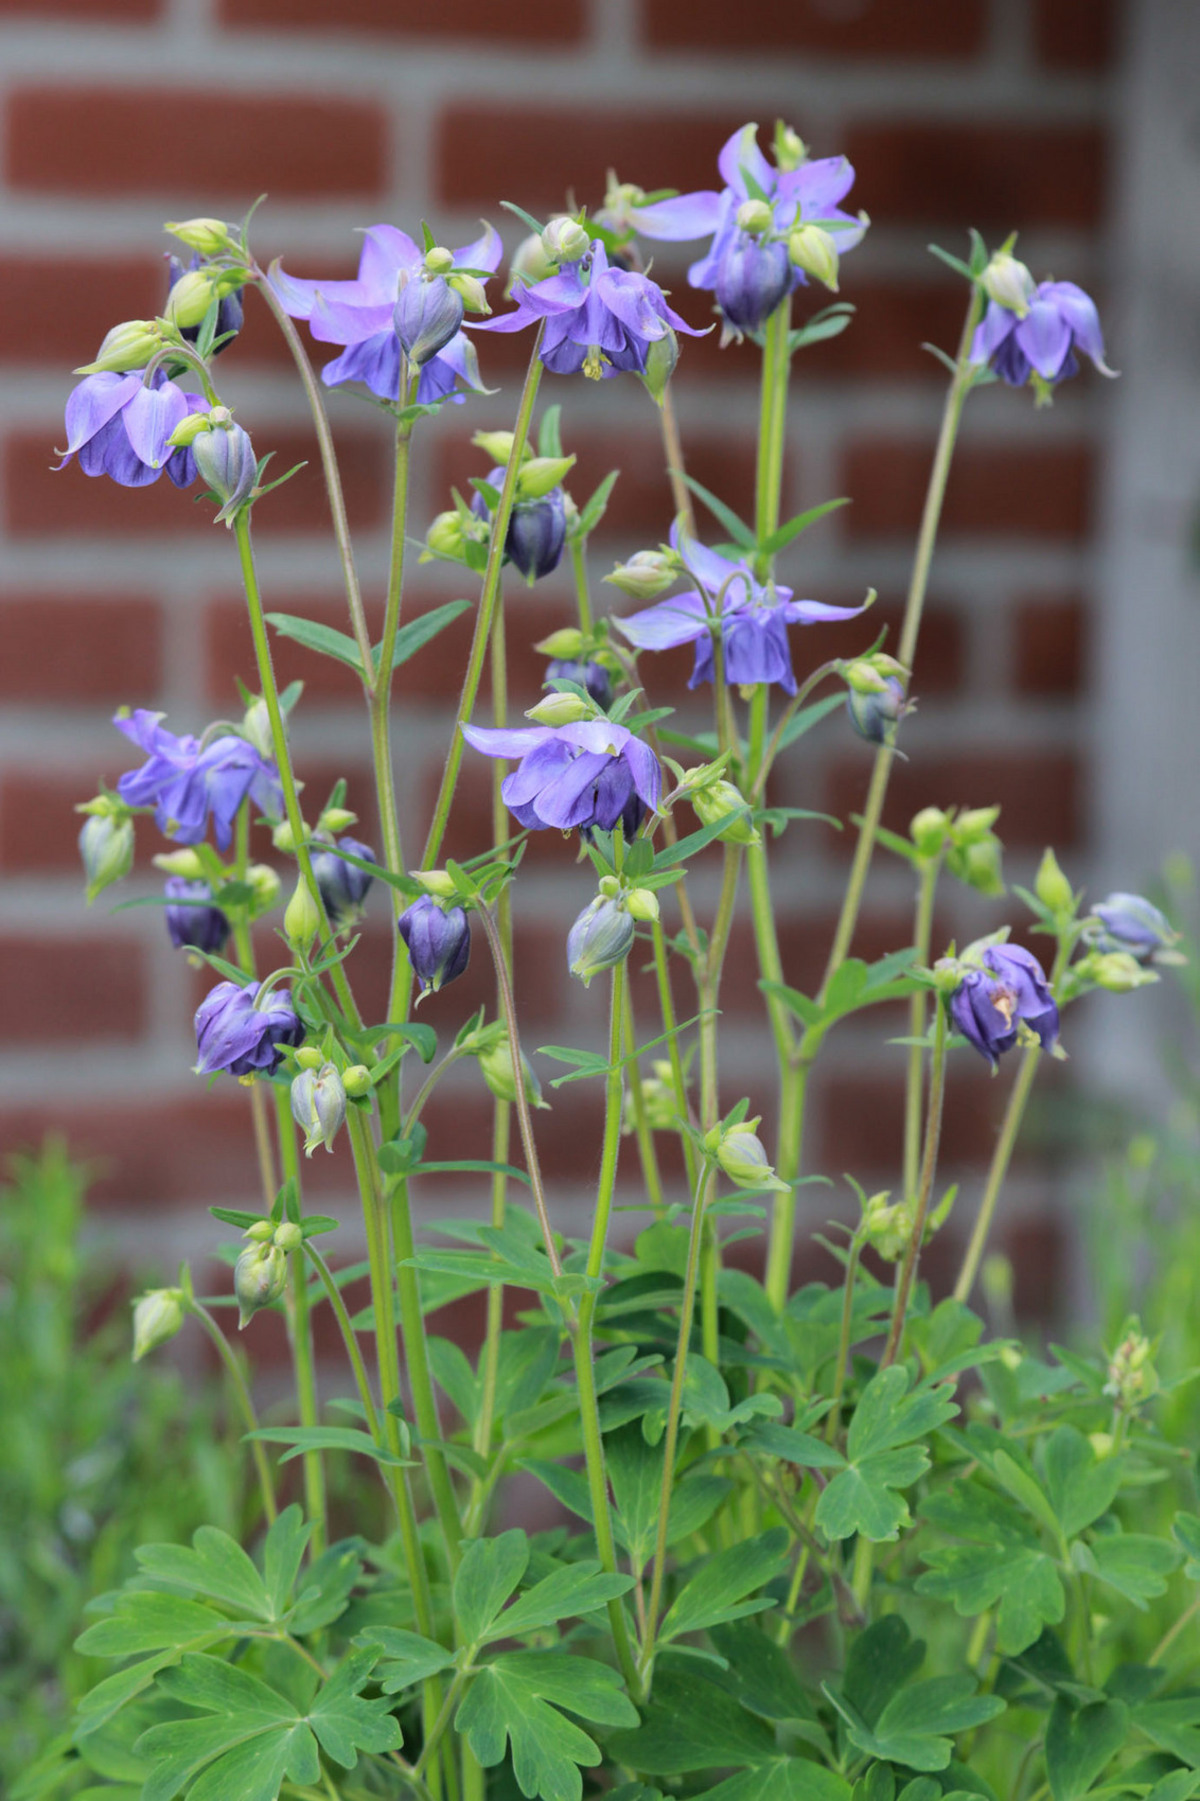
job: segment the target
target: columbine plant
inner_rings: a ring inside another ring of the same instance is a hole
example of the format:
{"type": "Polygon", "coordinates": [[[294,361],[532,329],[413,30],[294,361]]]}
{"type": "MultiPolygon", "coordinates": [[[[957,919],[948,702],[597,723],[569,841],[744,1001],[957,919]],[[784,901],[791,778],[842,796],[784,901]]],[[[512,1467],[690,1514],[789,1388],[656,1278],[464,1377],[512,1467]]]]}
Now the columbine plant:
{"type": "Polygon", "coordinates": [[[1089,1791],[1183,1801],[1197,1788],[1200,1699],[1163,1692],[1166,1650],[1198,1648],[1179,1595],[1200,1577],[1200,1517],[1155,1424],[1155,1346],[1133,1321],[1117,1345],[1047,1363],[983,1332],[969,1304],[1030,1088],[1086,992],[1136,988],[1174,955],[1171,926],[1148,900],[1116,893],[1087,912],[1049,851],[1027,904],[1048,954],[1011,942],[1008,922],[961,951],[932,940],[941,877],[1003,896],[996,808],[927,807],[904,838],[880,829],[961,411],[997,375],[1047,400],[1084,354],[1105,370],[1096,308],[1071,282],[1036,282],[1007,246],[957,261],[965,307],[898,641],[811,667],[793,626],[853,620],[863,609],[797,598],[778,566],[836,499],[790,520],[780,516],[791,361],[851,323],[845,301],[792,321],[815,281],[831,289],[868,222],[842,209],[854,172],[779,126],[769,157],[748,125],[719,151],[720,189],[682,196],[612,182],[599,210],[534,221],[511,259],[505,312],[484,294],[502,259],[494,230],[456,251],[382,223],[368,230],[354,281],[260,268],[245,229],[204,218],[169,227],[186,248],[161,318],[114,326],[67,404],[67,452],[87,477],[200,484],[233,537],[257,659],[243,719],[187,734],[140,710],[115,721],[145,759],[83,808],[89,899],[130,873],[134,814],[154,814],[170,939],[217,978],[196,1012],[197,1072],[249,1089],[262,1210],[212,1209],[241,1234],[230,1297],[198,1298],[187,1270],[134,1307],[138,1358],[197,1321],[224,1358],[259,1484],[247,1551],[213,1528],[186,1547],[146,1545],[132,1581],[100,1601],[79,1649],[114,1661],[28,1795],[74,1780],[154,1800],[389,1795],[579,1801],[585,1785],[651,1801],[660,1788],[736,1801],[931,1801],[945,1793],[1072,1801],[1089,1791]],[[466,603],[404,622],[409,470],[427,416],[481,388],[488,332],[529,330],[530,359],[511,432],[477,432],[478,464],[429,526],[423,551],[480,578],[473,635],[439,789],[419,850],[401,845],[390,739],[393,677],[466,603]],[[312,410],[346,591],[348,633],[263,607],[251,536],[268,462],[221,398],[218,356],[235,338],[244,305],[265,305],[285,337],[312,410]],[[591,1079],[605,1098],[592,1228],[585,1243],[566,1238],[537,1150],[541,1091],[523,1038],[510,949],[528,833],[555,833],[578,890],[561,923],[564,968],[608,994],[607,1048],[543,1047],[566,1068],[553,1087],[591,1079]],[[866,1196],[838,1246],[839,1283],[790,1284],[810,1073],[829,1033],[862,1008],[907,1002],[907,1097],[894,1191],[866,1196]],[[844,697],[851,727],[876,747],[844,900],[816,993],[790,987],[772,914],[769,839],[806,816],[766,804],[768,780],[844,697]],[[621,382],[627,406],[657,407],[674,505],[656,545],[631,546],[608,580],[632,607],[596,612],[586,553],[616,476],[579,497],[560,425],[577,375],[621,382]],[[749,339],[763,378],[753,520],[688,477],[669,384],[684,337],[708,329],[706,292],[726,342],[749,339]],[[293,691],[278,692],[269,630],[352,667],[363,685],[380,826],[378,848],[358,840],[344,782],[316,811],[293,774],[293,691]],[[937,1178],[947,1064],[959,1053],[1018,1068],[954,1293],[934,1306],[918,1265],[954,1200],[937,1178]],[[356,388],[393,421],[396,463],[391,564],[381,607],[362,595],[322,390],[356,388]],[[776,1092],[744,1096],[718,1056],[721,974],[741,890],[749,895],[776,1092]],[[543,643],[547,693],[521,725],[507,719],[503,570],[536,581],[567,559],[577,608],[543,643]],[[362,1202],[370,1305],[351,1318],[343,1288],[362,1271],[323,1248],[336,1223],[306,1207],[305,1153],[347,1144],[362,1202]],[[260,1425],[241,1360],[214,1313],[227,1300],[247,1330],[265,1308],[285,1314],[295,1369],[296,1420],[260,1425]],[[915,888],[912,943],[869,965],[849,955],[876,845],[909,863],[915,888]],[[455,1065],[474,1065],[495,1100],[492,1158],[479,1164],[426,1124],[429,1098],[455,1065]],[[410,1183],[443,1171],[490,1179],[490,1214],[414,1235],[410,1183]],[[442,856],[464,755],[493,760],[493,833],[461,864],[442,856]],[[655,695],[655,651],[686,642],[713,724],[704,738],[680,733],[655,695]],[[381,898],[395,927],[387,1007],[365,1016],[353,983],[357,922],[381,898]],[[341,1336],[353,1391],[319,1405],[311,1343],[318,1308],[341,1336]],[[377,1544],[364,1485],[344,1484],[332,1543],[325,1464],[348,1456],[383,1485],[389,1523],[377,1544]],[[561,1508],[552,1530],[497,1529],[516,1472],[561,1508]],[[495,1009],[457,1020],[450,996],[476,943],[495,977],[495,1009]],[[644,242],[695,242],[688,292],[668,297],[649,271],[644,242]],[[469,1348],[430,1331],[448,1301],[486,1293],[484,1343],[469,1348]],[[631,957],[653,969],[656,1017],[633,1009],[631,957]],[[720,862],[712,913],[691,896],[693,860],[720,862]],[[1148,1483],[1175,1497],[1151,1533],[1139,1528],[1148,1483]],[[613,1242],[617,1180],[642,1229],[613,1242]],[[315,375],[298,321],[338,354],[315,375]],[[659,1159],[670,1148],[688,1186],[677,1194],[659,1159]],[[475,717],[489,656],[493,717],[475,717]],[[537,414],[547,371],[562,400],[537,414]],[[697,498],[725,539],[706,544],[697,498]]]}

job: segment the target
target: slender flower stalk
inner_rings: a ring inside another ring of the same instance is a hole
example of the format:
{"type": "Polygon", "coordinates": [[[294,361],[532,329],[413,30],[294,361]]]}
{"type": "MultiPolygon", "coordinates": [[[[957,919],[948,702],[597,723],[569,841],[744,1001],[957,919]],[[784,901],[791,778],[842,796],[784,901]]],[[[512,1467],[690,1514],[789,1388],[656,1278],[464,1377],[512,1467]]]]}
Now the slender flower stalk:
{"type": "Polygon", "coordinates": [[[967,1302],[973,1289],[987,1241],[998,1200],[1001,1193],[1042,1053],[1040,1045],[1029,1045],[1024,1051],[1020,1067],[1011,1089],[1001,1129],[992,1157],[983,1195],[953,1293],[956,1300],[967,1302]]]}
{"type": "MultiPolygon", "coordinates": [[[[923,1059],[921,1042],[926,1030],[926,990],[919,986],[909,999],[909,1045],[906,1087],[904,1156],[904,1192],[906,1200],[912,1202],[918,1188],[923,1094],[923,1059]]],[[[915,962],[922,966],[929,964],[934,900],[941,865],[940,858],[923,863],[920,871],[914,921],[915,962]]]]}
{"type": "MultiPolygon", "coordinates": [[[[185,1300],[185,1309],[199,1320],[215,1347],[228,1375],[237,1406],[248,1433],[255,1433],[260,1426],[238,1354],[209,1312],[192,1296],[185,1300]]],[[[273,1524],[278,1512],[273,1483],[265,1447],[261,1440],[252,1437],[250,1444],[259,1484],[264,1516],[268,1524],[273,1524]]]]}
{"type": "Polygon", "coordinates": [[[946,1031],[946,1006],[938,1001],[931,1062],[928,1107],[919,1190],[913,1211],[911,1232],[896,1278],[895,1295],[888,1336],[879,1368],[886,1368],[893,1362],[900,1348],[932,1194],[940,1140],[945,1088],[946,1031]]]}
{"type": "MultiPolygon", "coordinates": [[[[296,1386],[298,1414],[302,1428],[315,1428],[319,1423],[319,1409],[304,1251],[301,1245],[289,1254],[290,1276],[285,1302],[296,1386]]],[[[307,1448],[302,1456],[306,1511],[313,1524],[313,1556],[321,1555],[327,1541],[327,1509],[323,1459],[320,1450],[307,1448]]],[[[295,1182],[296,1206],[300,1207],[301,1175],[296,1131],[286,1092],[278,1087],[275,1092],[280,1161],[286,1182],[295,1182]]]]}

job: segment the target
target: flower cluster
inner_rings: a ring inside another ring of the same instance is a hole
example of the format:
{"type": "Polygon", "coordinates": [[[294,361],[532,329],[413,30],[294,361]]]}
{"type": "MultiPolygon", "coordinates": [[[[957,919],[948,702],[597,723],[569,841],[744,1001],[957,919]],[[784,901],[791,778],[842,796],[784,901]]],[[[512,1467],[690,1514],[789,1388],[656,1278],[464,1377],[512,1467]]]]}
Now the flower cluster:
{"type": "Polygon", "coordinates": [[[519,824],[529,829],[612,830],[622,821],[627,839],[632,837],[645,810],[655,810],[661,793],[660,769],[652,751],[626,728],[610,721],[583,720],[566,725],[502,729],[462,726],[463,734],[473,747],[489,757],[520,759],[518,768],[504,779],[500,793],[519,824]]]}
{"type": "Polygon", "coordinates": [[[159,368],[147,384],[144,370],[128,372],[103,371],[88,375],[73,389],[66,406],[67,445],[56,468],[61,469],[75,456],[87,476],[107,475],[121,486],[140,487],[156,483],[164,470],[176,487],[188,487],[196,477],[196,463],[190,448],[173,449],[169,440],[188,415],[209,410],[205,398],[184,391],[159,368]]]}
{"type": "Polygon", "coordinates": [[[121,776],[116,787],[121,798],[130,807],[154,807],[156,823],[163,834],[183,844],[197,844],[205,838],[211,817],[218,846],[226,850],[231,842],[235,816],[247,797],[269,818],[278,818],[283,804],[278,773],[247,740],[232,733],[222,734],[207,744],[188,733],[178,737],[161,724],[164,714],[138,709],[127,715],[119,714],[113,720],[119,730],[148,755],[146,764],[121,776]]]}

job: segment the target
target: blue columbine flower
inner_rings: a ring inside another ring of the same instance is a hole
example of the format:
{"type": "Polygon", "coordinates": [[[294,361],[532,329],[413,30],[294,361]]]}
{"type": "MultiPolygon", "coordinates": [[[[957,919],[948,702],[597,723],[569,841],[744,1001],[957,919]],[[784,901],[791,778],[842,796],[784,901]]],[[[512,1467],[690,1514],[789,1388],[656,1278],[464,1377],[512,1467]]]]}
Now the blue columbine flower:
{"type": "Polygon", "coordinates": [[[224,1070],[234,1075],[273,1074],[283,1060],[283,1047],[298,1047],[304,1036],[304,1028],[285,990],[269,989],[261,1007],[255,1005],[262,984],[254,982],[242,987],[231,981],[222,981],[207,994],[194,1015],[198,1050],[197,1073],[209,1074],[224,1070]]]}
{"type": "Polygon", "coordinates": [[[704,332],[691,327],[670,308],[660,287],[646,276],[610,266],[603,243],[596,238],[583,258],[542,281],[515,291],[516,311],[482,323],[476,329],[511,332],[545,321],[539,360],[552,372],[562,374],[583,373],[595,379],[608,378],[620,371],[645,372],[648,349],[674,329],[697,337],[704,332]]]}
{"type": "Polygon", "coordinates": [[[343,851],[366,862],[376,863],[377,859],[371,847],[347,835],[335,841],[335,846],[323,846],[312,853],[312,870],[331,924],[336,928],[354,924],[361,915],[366,895],[375,879],[372,874],[338,855],[337,851],[343,851]]]}
{"type": "Polygon", "coordinates": [[[212,892],[208,882],[172,876],[165,881],[166,906],[165,917],[169,937],[175,948],[193,948],[209,954],[220,954],[230,934],[230,923],[224,912],[212,903],[212,892]]]}
{"type": "MultiPolygon", "coordinates": [[[[530,583],[554,571],[561,560],[566,540],[566,496],[562,486],[556,486],[544,495],[525,501],[517,500],[512,507],[505,542],[505,554],[530,583]]],[[[470,504],[473,515],[485,520],[491,517],[485,497],[476,490],[470,504]]],[[[499,493],[506,473],[504,466],[495,466],[489,472],[485,482],[499,493]]]]}
{"type": "Polygon", "coordinates": [[[1008,385],[1023,386],[1033,375],[1052,387],[1078,373],[1077,349],[1087,355],[1102,374],[1113,377],[1116,373],[1105,364],[1103,339],[1097,308],[1088,295],[1073,282],[1046,281],[1037,285],[1024,307],[1011,307],[992,299],[972,341],[971,362],[978,364],[988,363],[1008,385]]]}
{"type": "Polygon", "coordinates": [[[864,610],[805,600],[793,601],[791,589],[758,582],[749,560],[733,561],[683,535],[676,524],[670,531],[671,542],[697,587],[613,623],[639,649],[659,650],[694,641],[695,663],[688,687],[714,680],[714,635],[719,617],[726,682],[733,684],[778,683],[792,696],[797,687],[792,665],[786,626],[852,619],[864,610]]]}
{"type": "Polygon", "coordinates": [[[207,744],[191,735],[176,736],[160,724],[165,715],[139,708],[126,716],[116,715],[114,725],[149,756],[142,768],[122,774],[116,787],[122,799],[132,807],[154,806],[157,826],[167,836],[182,844],[195,844],[204,839],[212,816],[218,847],[227,849],[232,839],[233,824],[240,806],[248,796],[268,817],[278,818],[282,809],[282,794],[277,772],[247,740],[233,734],[223,735],[207,744]]]}
{"type": "Polygon", "coordinates": [[[532,829],[612,830],[619,821],[641,818],[633,803],[655,810],[661,791],[660,769],[652,751],[626,728],[607,721],[587,720],[564,726],[493,729],[462,725],[463,734],[474,748],[491,757],[520,759],[519,767],[505,778],[500,792],[520,825],[532,829]]]}
{"type": "Polygon", "coordinates": [[[407,948],[414,973],[420,985],[418,1001],[459,977],[467,967],[470,951],[470,930],[468,916],[462,907],[456,906],[445,909],[429,895],[422,895],[397,920],[397,929],[407,948]]]}
{"type": "MultiPolygon", "coordinates": [[[[344,345],[345,351],[322,369],[322,381],[330,387],[353,381],[363,382],[380,400],[398,399],[401,347],[396,328],[396,309],[403,290],[425,270],[425,254],[404,231],[382,223],[367,230],[355,280],[313,280],[290,277],[276,263],[269,275],[271,286],[290,316],[307,320],[312,336],[319,342],[344,345]]],[[[423,405],[454,395],[456,383],[483,392],[475,349],[465,332],[459,330],[421,366],[415,399],[423,405]]],[[[454,267],[496,270],[502,251],[501,239],[489,226],[482,237],[452,252],[454,267]]]]}
{"type": "Polygon", "coordinates": [[[143,370],[123,374],[106,372],[86,376],[70,394],[64,415],[69,440],[57,468],[61,469],[76,455],[86,476],[108,475],[121,486],[138,487],[156,483],[164,469],[176,487],[187,487],[195,477],[195,462],[190,449],[172,449],[168,441],[178,425],[191,413],[208,411],[208,402],[201,396],[185,392],[159,369],[146,385],[143,370]]]}
{"type": "Polygon", "coordinates": [[[964,966],[961,981],[948,1000],[952,1025],[997,1069],[999,1057],[1015,1045],[1022,1022],[1038,1038],[1045,1049],[1052,1049],[1058,1039],[1059,1013],[1044,972],[1036,958],[1022,947],[1008,944],[992,944],[977,952],[969,948],[962,959],[964,966]]]}
{"type": "Polygon", "coordinates": [[[1140,962],[1181,960],[1171,948],[1179,942],[1181,935],[1173,929],[1165,914],[1142,896],[1116,891],[1090,909],[1095,923],[1090,922],[1084,930],[1088,943],[1101,953],[1125,952],[1140,962]]]}

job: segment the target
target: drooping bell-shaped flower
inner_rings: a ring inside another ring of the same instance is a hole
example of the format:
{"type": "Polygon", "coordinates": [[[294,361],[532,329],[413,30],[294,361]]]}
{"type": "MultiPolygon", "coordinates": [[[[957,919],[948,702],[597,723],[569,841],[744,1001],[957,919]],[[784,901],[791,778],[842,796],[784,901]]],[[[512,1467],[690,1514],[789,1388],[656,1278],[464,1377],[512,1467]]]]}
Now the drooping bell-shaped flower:
{"type": "Polygon", "coordinates": [[[193,948],[211,954],[220,954],[230,934],[230,923],[224,912],[212,903],[212,892],[208,882],[172,876],[165,881],[165,892],[168,903],[164,910],[167,930],[171,943],[177,948],[193,948]]]}
{"type": "Polygon", "coordinates": [[[470,956],[470,928],[467,914],[461,906],[444,908],[430,895],[421,895],[397,920],[397,929],[408,950],[414,973],[420,985],[418,1000],[438,991],[465,971],[470,956]]]}
{"type": "Polygon", "coordinates": [[[352,925],[360,917],[365,899],[374,879],[372,874],[337,854],[340,849],[365,862],[376,862],[375,854],[370,847],[348,836],[336,840],[334,846],[323,846],[312,853],[312,869],[331,924],[336,928],[352,925]]]}
{"type": "Polygon", "coordinates": [[[197,1073],[208,1074],[224,1070],[234,1075],[273,1074],[283,1060],[284,1048],[300,1045],[305,1031],[286,991],[274,988],[268,992],[261,1007],[255,1005],[262,984],[253,981],[242,988],[232,981],[222,981],[207,994],[194,1015],[198,1050],[197,1073]]]}
{"type": "Polygon", "coordinates": [[[653,811],[662,792],[659,766],[650,748],[623,726],[604,720],[585,720],[556,727],[540,726],[512,729],[494,729],[463,725],[462,730],[469,743],[487,756],[520,759],[518,768],[505,778],[500,792],[519,823],[527,828],[592,829],[612,830],[636,801],[653,811]]]}
{"type": "Polygon", "coordinates": [[[952,1024],[996,1070],[1000,1056],[1017,1044],[1020,1026],[1025,1025],[1048,1050],[1057,1042],[1060,1014],[1039,961],[1022,947],[1005,943],[968,948],[960,959],[961,979],[947,1003],[952,1024]]]}

